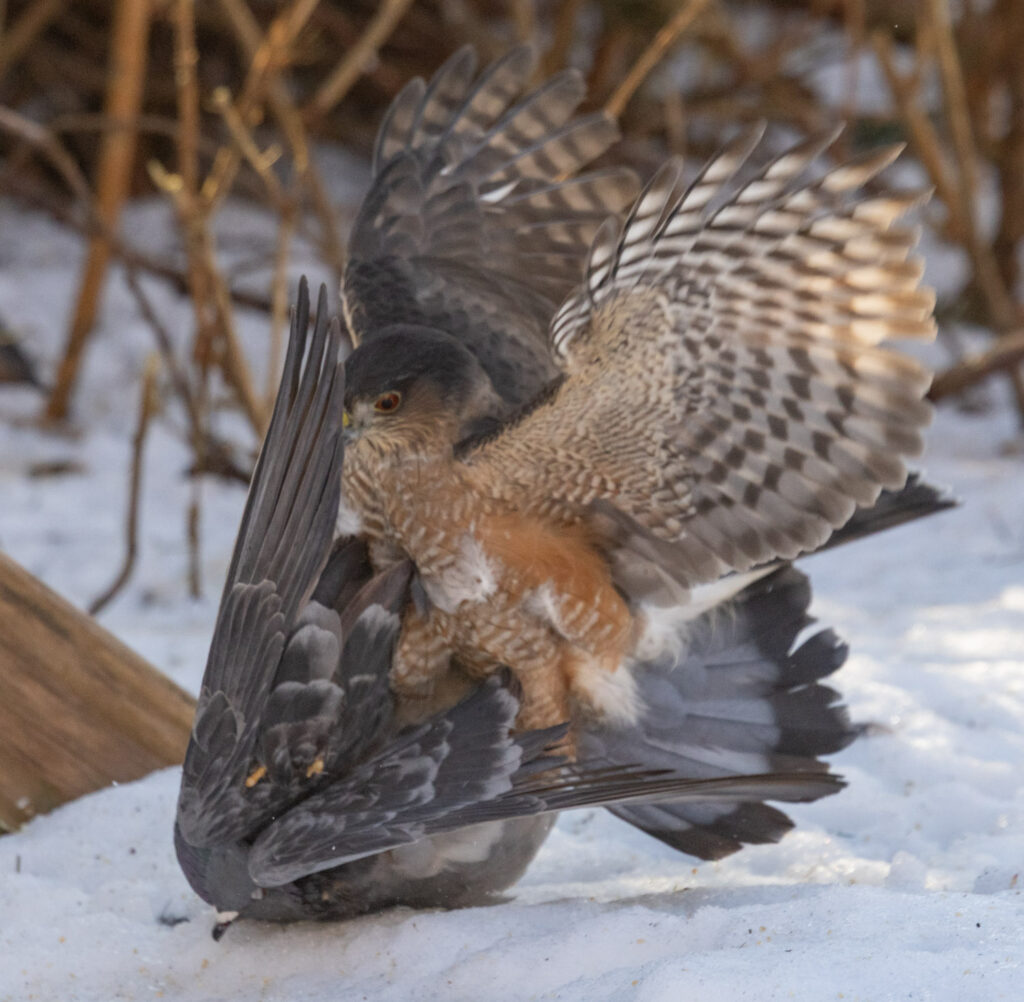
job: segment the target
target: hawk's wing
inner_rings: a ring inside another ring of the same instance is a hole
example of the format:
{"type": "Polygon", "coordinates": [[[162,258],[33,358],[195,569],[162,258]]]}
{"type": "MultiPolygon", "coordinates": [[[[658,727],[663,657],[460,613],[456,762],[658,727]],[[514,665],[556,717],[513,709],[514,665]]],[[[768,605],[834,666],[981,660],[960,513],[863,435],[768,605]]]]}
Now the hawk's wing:
{"type": "Polygon", "coordinates": [[[921,263],[909,257],[917,233],[896,223],[917,197],[870,197],[857,189],[893,160],[899,150],[880,151],[808,180],[808,167],[829,140],[806,143],[754,170],[749,159],[762,134],[758,129],[733,142],[684,189],[678,164],[669,164],[647,186],[624,225],[606,224],[592,245],[585,283],[561,308],[552,326],[552,340],[568,376],[553,396],[466,459],[491,486],[519,505],[578,515],[600,510],[608,524],[612,504],[631,526],[635,551],[671,564],[674,579],[688,585],[779,557],[790,558],[819,546],[860,506],[872,505],[883,487],[901,487],[906,477],[903,457],[919,454],[930,409],[922,398],[931,378],[922,365],[878,345],[889,337],[931,337],[933,294],[919,287],[921,263]]]}
{"type": "Polygon", "coordinates": [[[343,283],[346,312],[356,341],[369,340],[394,324],[428,326],[454,336],[476,355],[509,410],[524,404],[557,373],[546,334],[554,311],[580,280],[588,246],[604,219],[628,205],[637,192],[634,174],[621,168],[572,176],[599,155],[618,137],[614,123],[602,114],[572,117],[586,90],[579,72],[567,70],[521,98],[535,64],[531,48],[513,49],[474,81],[476,62],[472,49],[460,49],[427,84],[417,77],[396,97],[381,127],[373,158],[373,182],[354,224],[343,283]]]}
{"type": "Polygon", "coordinates": [[[338,360],[340,333],[336,323],[328,326],[325,290],[321,290],[315,329],[308,343],[309,297],[304,279],[292,321],[291,337],[277,402],[251,485],[216,624],[183,773],[177,820],[185,840],[194,847],[229,842],[252,833],[274,812],[349,758],[360,755],[390,717],[386,678],[408,575],[402,568],[371,581],[357,542],[331,549],[338,508],[342,454],[343,373],[338,360]],[[344,711],[347,727],[336,726],[344,711]]]}

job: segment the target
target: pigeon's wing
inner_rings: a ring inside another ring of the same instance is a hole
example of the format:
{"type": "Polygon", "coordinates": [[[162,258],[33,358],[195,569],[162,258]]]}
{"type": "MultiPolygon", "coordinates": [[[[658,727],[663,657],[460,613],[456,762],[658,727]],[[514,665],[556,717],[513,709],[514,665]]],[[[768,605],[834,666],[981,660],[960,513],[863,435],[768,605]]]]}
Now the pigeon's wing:
{"type": "Polygon", "coordinates": [[[808,801],[838,790],[842,784],[835,776],[787,773],[698,780],[663,770],[598,762],[569,766],[557,754],[557,743],[564,737],[565,727],[515,734],[512,729],[520,706],[510,674],[492,676],[460,704],[423,725],[399,734],[375,756],[271,823],[254,842],[248,863],[251,879],[261,886],[278,886],[322,870],[470,825],[586,806],[656,801],[733,803],[771,799],[808,801]]]}
{"type": "MultiPolygon", "coordinates": [[[[313,337],[307,337],[309,314],[308,287],[303,279],[291,326],[291,336],[277,401],[250,488],[221,603],[199,699],[192,737],[186,754],[179,805],[179,824],[185,839],[197,846],[244,835],[260,809],[246,782],[258,768],[266,714],[282,661],[296,645],[294,634],[309,618],[309,601],[329,555],[339,501],[342,454],[343,372],[338,360],[340,333],[336,323],[328,325],[325,289],[321,291],[313,337]]],[[[335,664],[320,673],[330,678],[335,664]]]]}
{"type": "Polygon", "coordinates": [[[906,478],[905,458],[919,453],[931,409],[923,399],[930,373],[913,359],[879,345],[888,338],[933,336],[932,292],[919,287],[922,264],[909,256],[917,233],[897,221],[920,197],[866,194],[862,186],[897,156],[898,149],[881,150],[814,176],[810,168],[828,139],[799,145],[757,169],[749,161],[761,135],[755,130],[732,143],[686,187],[678,164],[670,164],[651,181],[622,227],[610,223],[594,240],[584,285],[559,310],[551,334],[567,375],[557,391],[504,432],[466,457],[492,492],[507,494],[509,502],[578,519],[596,504],[614,507],[632,521],[637,549],[661,539],[664,558],[678,582],[691,585],[777,558],[791,558],[818,547],[861,506],[873,505],[883,488],[901,488],[906,478]]]}
{"type": "Polygon", "coordinates": [[[638,189],[633,173],[617,168],[576,175],[618,138],[615,124],[603,114],[573,117],[586,89],[578,71],[565,71],[524,96],[535,63],[531,49],[520,46],[476,77],[476,59],[469,47],[456,52],[428,83],[413,79],[396,98],[381,127],[373,158],[373,179],[351,234],[343,287],[347,319],[357,342],[372,339],[395,325],[418,325],[444,331],[474,352],[509,411],[525,403],[557,373],[546,334],[556,308],[580,281],[589,243],[604,219],[628,205],[638,189]]]}

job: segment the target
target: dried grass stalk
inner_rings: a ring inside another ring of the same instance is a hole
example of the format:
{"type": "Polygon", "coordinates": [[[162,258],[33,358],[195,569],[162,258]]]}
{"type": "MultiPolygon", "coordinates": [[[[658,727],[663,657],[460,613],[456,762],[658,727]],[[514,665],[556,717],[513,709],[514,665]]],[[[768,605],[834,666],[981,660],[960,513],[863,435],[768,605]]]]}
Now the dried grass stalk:
{"type": "MultiPolygon", "coordinates": [[[[149,0],[119,0],[116,6],[108,78],[106,113],[112,120],[129,122],[137,118],[141,109],[148,52],[147,44],[151,17],[149,0]]],[[[47,420],[65,420],[87,340],[94,326],[111,251],[110,244],[105,236],[99,234],[91,240],[82,276],[79,293],[65,348],[45,411],[47,420]]],[[[107,229],[114,230],[127,194],[135,158],[137,134],[132,128],[107,132],[104,136],[98,163],[96,213],[107,229]]]]}

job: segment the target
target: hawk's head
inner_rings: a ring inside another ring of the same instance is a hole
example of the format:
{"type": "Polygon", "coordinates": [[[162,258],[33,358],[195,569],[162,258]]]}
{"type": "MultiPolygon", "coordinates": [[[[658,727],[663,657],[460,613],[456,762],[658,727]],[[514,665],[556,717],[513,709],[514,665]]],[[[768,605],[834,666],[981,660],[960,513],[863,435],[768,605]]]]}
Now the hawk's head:
{"type": "Polygon", "coordinates": [[[438,441],[450,446],[470,432],[476,422],[493,414],[500,405],[489,379],[472,353],[451,337],[435,329],[413,325],[393,325],[358,347],[346,361],[345,424],[348,441],[366,440],[387,449],[438,441]]]}

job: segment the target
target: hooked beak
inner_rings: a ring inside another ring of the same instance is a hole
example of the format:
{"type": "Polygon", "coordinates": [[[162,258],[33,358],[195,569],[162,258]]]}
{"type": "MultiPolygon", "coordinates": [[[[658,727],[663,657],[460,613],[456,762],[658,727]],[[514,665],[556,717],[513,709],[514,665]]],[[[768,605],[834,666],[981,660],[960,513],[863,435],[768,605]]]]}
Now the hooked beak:
{"type": "Polygon", "coordinates": [[[347,445],[351,443],[358,437],[358,433],[353,424],[353,420],[350,413],[347,409],[343,411],[342,428],[342,442],[347,445]]]}

